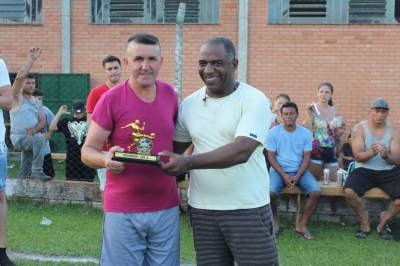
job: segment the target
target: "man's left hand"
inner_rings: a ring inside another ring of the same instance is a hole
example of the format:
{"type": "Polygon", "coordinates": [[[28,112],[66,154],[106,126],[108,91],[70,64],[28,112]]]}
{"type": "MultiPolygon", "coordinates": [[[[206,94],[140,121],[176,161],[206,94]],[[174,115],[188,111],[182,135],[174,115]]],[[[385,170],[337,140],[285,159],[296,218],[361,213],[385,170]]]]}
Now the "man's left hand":
{"type": "Polygon", "coordinates": [[[184,173],[191,169],[189,169],[188,156],[176,154],[168,151],[163,151],[157,154],[160,156],[163,156],[168,157],[168,161],[164,162],[160,161],[160,165],[162,170],[168,174],[172,176],[176,176],[184,173]]]}
{"type": "Polygon", "coordinates": [[[296,186],[299,180],[299,177],[296,175],[292,177],[292,182],[293,188],[296,186]]]}
{"type": "Polygon", "coordinates": [[[387,150],[385,145],[380,145],[380,149],[379,153],[382,159],[384,159],[384,160],[388,158],[388,155],[387,150]]]}

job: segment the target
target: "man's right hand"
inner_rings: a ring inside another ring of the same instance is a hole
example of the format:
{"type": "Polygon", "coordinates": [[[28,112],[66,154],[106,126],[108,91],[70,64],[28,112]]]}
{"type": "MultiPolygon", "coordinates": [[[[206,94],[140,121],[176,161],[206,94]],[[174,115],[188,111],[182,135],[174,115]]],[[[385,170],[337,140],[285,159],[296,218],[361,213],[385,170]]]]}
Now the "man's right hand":
{"type": "Polygon", "coordinates": [[[380,152],[381,150],[381,144],[377,143],[374,143],[371,147],[371,151],[373,155],[374,156],[380,152]]]}
{"type": "Polygon", "coordinates": [[[67,105],[64,105],[60,106],[60,107],[58,111],[58,113],[63,114],[64,114],[68,113],[68,109],[67,105]]]}
{"type": "Polygon", "coordinates": [[[36,132],[34,128],[26,128],[26,133],[31,136],[34,136],[32,135],[36,134],[36,132]]]}
{"type": "Polygon", "coordinates": [[[111,148],[106,156],[105,164],[105,168],[111,172],[111,173],[116,175],[121,173],[124,169],[124,163],[113,160],[112,159],[113,156],[116,151],[124,151],[124,149],[118,146],[115,146],[111,148]]]}
{"type": "Polygon", "coordinates": [[[190,155],[182,155],[174,153],[167,151],[163,151],[158,153],[159,156],[163,156],[168,157],[168,161],[166,162],[160,161],[160,166],[163,171],[168,174],[172,176],[177,176],[185,173],[189,170],[190,170],[189,164],[189,160],[188,159],[190,155]]]}
{"type": "Polygon", "coordinates": [[[34,61],[35,61],[40,57],[41,53],[41,49],[36,47],[32,47],[34,48],[30,48],[29,53],[29,58],[33,60],[34,61]]]}

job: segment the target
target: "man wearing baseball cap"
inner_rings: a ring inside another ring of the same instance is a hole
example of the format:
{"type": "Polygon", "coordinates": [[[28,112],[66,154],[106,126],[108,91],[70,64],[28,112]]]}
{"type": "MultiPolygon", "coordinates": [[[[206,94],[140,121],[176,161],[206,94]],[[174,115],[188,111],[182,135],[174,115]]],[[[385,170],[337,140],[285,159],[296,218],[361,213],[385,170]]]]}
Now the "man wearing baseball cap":
{"type": "Polygon", "coordinates": [[[72,106],[74,114],[80,115],[84,116],[84,111],[85,107],[84,102],[80,100],[77,100],[73,102],[73,106],[72,106]]]}
{"type": "Polygon", "coordinates": [[[85,141],[88,130],[88,125],[86,120],[85,105],[82,100],[75,100],[72,105],[73,116],[60,119],[61,116],[68,113],[68,109],[67,105],[62,105],[55,116],[50,125],[50,131],[59,131],[64,135],[67,149],[66,157],[65,172],[67,180],[84,181],[93,181],[95,174],[95,170],[88,167],[81,162],[81,149],[85,141]]]}
{"type": "Polygon", "coordinates": [[[381,238],[387,240],[392,238],[391,232],[388,223],[394,216],[400,212],[400,170],[395,166],[400,162],[399,133],[391,124],[387,122],[387,117],[389,113],[389,103],[383,98],[378,96],[371,104],[368,120],[362,121],[353,128],[352,137],[352,147],[356,163],[355,170],[348,176],[345,186],[345,197],[350,206],[353,208],[360,219],[360,230],[354,235],[358,238],[366,238],[370,232],[370,227],[368,218],[368,214],[363,207],[362,198],[366,191],[374,187],[378,187],[388,194],[392,201],[387,211],[383,212],[377,227],[377,231],[381,238]]]}

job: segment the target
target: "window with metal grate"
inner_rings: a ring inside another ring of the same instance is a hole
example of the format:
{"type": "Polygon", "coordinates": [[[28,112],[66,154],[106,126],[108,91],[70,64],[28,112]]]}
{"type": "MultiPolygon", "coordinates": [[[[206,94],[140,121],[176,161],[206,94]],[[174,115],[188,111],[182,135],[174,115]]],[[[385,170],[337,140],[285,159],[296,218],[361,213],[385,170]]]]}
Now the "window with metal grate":
{"type": "Polygon", "coordinates": [[[327,1],[325,0],[290,0],[289,3],[289,11],[288,15],[290,18],[303,17],[321,17],[325,18],[326,16],[327,1]]]}
{"type": "Polygon", "coordinates": [[[366,24],[378,24],[385,23],[386,19],[386,0],[349,0],[349,23],[366,24]]]}
{"type": "Polygon", "coordinates": [[[24,23],[22,24],[41,23],[41,18],[42,0],[0,0],[0,24],[17,24],[24,23]]]}
{"type": "Polygon", "coordinates": [[[399,24],[400,20],[400,0],[395,0],[394,15],[395,19],[399,24]]]}
{"type": "Polygon", "coordinates": [[[272,24],[395,24],[399,23],[400,17],[400,0],[269,0],[269,8],[268,21],[272,24]]]}
{"type": "Polygon", "coordinates": [[[185,23],[218,23],[219,17],[219,0],[133,0],[90,0],[91,8],[91,17],[90,22],[98,24],[116,24],[120,23],[124,24],[139,23],[175,23],[177,11],[180,3],[186,3],[185,23]]]}

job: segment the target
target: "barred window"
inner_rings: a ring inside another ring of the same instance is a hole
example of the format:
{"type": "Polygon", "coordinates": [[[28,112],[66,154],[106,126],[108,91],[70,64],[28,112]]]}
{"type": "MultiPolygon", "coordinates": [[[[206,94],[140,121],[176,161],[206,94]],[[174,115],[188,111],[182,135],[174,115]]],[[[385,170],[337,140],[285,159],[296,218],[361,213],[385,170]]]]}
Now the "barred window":
{"type": "Polygon", "coordinates": [[[42,18],[41,14],[42,6],[42,0],[0,0],[0,24],[18,24],[22,23],[27,24],[41,23],[42,18]]]}
{"type": "Polygon", "coordinates": [[[90,22],[97,24],[158,24],[175,23],[176,19],[176,16],[180,2],[186,3],[185,23],[205,24],[208,23],[218,23],[219,19],[219,0],[133,0],[90,0],[90,12],[91,10],[90,22]]]}
{"type": "Polygon", "coordinates": [[[272,24],[398,24],[400,19],[400,0],[269,0],[269,23],[272,24]]]}

